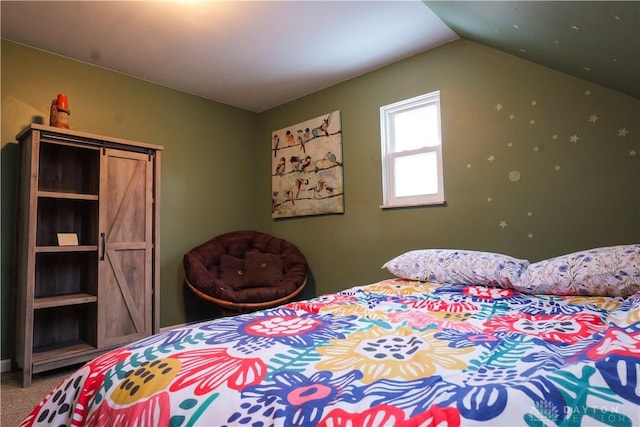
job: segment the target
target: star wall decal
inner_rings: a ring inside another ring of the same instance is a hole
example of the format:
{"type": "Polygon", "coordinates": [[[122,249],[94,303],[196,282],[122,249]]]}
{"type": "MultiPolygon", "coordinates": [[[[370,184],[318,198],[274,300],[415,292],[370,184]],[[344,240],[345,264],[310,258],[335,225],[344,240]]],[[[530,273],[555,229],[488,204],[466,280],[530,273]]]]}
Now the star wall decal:
{"type": "MultiPolygon", "coordinates": [[[[533,130],[537,127],[542,127],[542,138],[534,137],[533,136],[529,139],[521,140],[512,133],[507,142],[498,142],[498,145],[502,143],[503,151],[505,146],[511,150],[509,155],[521,155],[529,149],[537,153],[533,155],[537,157],[547,155],[553,155],[557,149],[564,149],[556,144],[549,144],[547,138],[559,143],[564,140],[570,144],[576,144],[576,149],[592,143],[592,139],[587,131],[585,141],[581,141],[586,131],[583,127],[592,127],[583,121],[587,118],[587,122],[594,125],[592,131],[603,126],[607,128],[606,132],[611,132],[611,137],[616,130],[619,137],[628,137],[622,142],[626,143],[629,140],[635,144],[629,144],[620,151],[618,153],[624,156],[625,151],[630,158],[629,161],[634,162],[640,157],[640,150],[635,142],[635,133],[628,138],[629,134],[638,129],[630,129],[625,127],[619,128],[620,122],[613,125],[608,124],[611,120],[606,113],[603,122],[599,122],[601,118],[596,110],[600,108],[589,101],[580,108],[572,118],[574,128],[564,129],[561,123],[549,123],[545,120],[546,116],[539,116],[540,111],[537,107],[538,103],[537,99],[525,99],[520,100],[520,107],[526,108],[516,114],[512,111],[515,109],[510,106],[511,111],[507,111],[504,102],[500,101],[494,101],[493,106],[496,112],[504,112],[506,117],[513,121],[508,125],[513,126],[518,125],[521,131],[526,129],[533,130]],[[527,102],[531,109],[527,113],[526,106],[527,102]],[[552,131],[545,137],[544,132],[552,131]],[[582,123],[582,125],[577,125],[574,123],[582,123]],[[592,104],[591,108],[587,105],[592,104]],[[516,116],[519,120],[515,121],[516,116]],[[527,123],[531,126],[526,127],[527,123]],[[595,127],[596,123],[600,126],[595,127]],[[570,133],[572,129],[574,133],[570,133]],[[529,115],[528,119],[525,117],[529,115]]],[[[508,156],[506,157],[502,156],[498,148],[498,154],[492,153],[486,155],[485,159],[492,164],[490,168],[500,174],[505,173],[500,169],[505,163],[509,163],[512,159],[508,156]],[[497,160],[500,156],[500,162],[493,165],[497,160]]],[[[573,169],[563,171],[560,163],[554,163],[552,160],[544,165],[539,165],[550,174],[552,170],[557,174],[556,179],[561,179],[564,174],[568,172],[570,177],[573,169]]],[[[535,237],[539,240],[541,236],[535,236],[534,230],[518,230],[519,226],[516,223],[515,228],[510,230],[519,232],[522,240],[526,234],[528,240],[535,237]]],[[[520,178],[520,171],[512,170],[507,173],[508,182],[515,184],[507,184],[516,186],[518,181],[522,181],[520,178]]],[[[589,97],[598,93],[597,87],[593,92],[590,88],[583,87],[573,93],[573,97],[579,97],[582,90],[584,96],[589,97]]],[[[519,215],[525,215],[530,219],[525,221],[533,228],[535,222],[533,209],[529,210],[522,209],[519,215]]],[[[493,228],[497,225],[507,233],[505,228],[508,228],[508,220],[498,218],[497,224],[494,222],[493,228]]],[[[486,195],[485,202],[492,205],[486,208],[498,207],[493,204],[493,197],[486,195]]],[[[586,70],[590,70],[591,64],[576,64],[586,70]]],[[[531,160],[533,160],[530,150],[526,155],[531,160]]],[[[467,169],[471,169],[472,162],[466,163],[467,169]]],[[[582,31],[576,24],[573,29],[576,31],[582,31]]],[[[546,105],[545,98],[540,105],[546,105]]],[[[496,203],[500,204],[501,196],[496,203]]],[[[490,104],[488,106],[484,108],[490,108],[490,104]]],[[[509,98],[506,103],[509,104],[509,98]]],[[[536,206],[530,206],[532,209],[536,206]]],[[[481,202],[480,198],[477,202],[481,202]]]]}
{"type": "Polygon", "coordinates": [[[465,166],[469,169],[473,166],[471,165],[473,164],[469,163],[465,166]]]}
{"type": "Polygon", "coordinates": [[[570,26],[571,29],[577,31],[581,30],[580,29],[580,27],[574,24],[570,26]]]}

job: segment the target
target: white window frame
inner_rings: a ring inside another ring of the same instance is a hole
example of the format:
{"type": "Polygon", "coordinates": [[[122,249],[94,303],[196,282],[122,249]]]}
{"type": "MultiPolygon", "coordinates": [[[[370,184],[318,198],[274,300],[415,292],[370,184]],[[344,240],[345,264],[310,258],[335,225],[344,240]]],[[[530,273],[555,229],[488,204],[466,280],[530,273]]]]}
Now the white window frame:
{"type": "Polygon", "coordinates": [[[383,191],[383,204],[380,208],[391,208],[407,206],[434,205],[445,203],[444,195],[442,149],[441,122],[440,91],[430,93],[380,107],[383,191]],[[417,149],[401,151],[394,151],[394,114],[422,107],[433,104],[437,110],[437,132],[438,144],[434,146],[425,146],[417,149]],[[412,156],[422,153],[435,153],[436,157],[438,185],[437,193],[406,196],[395,196],[395,172],[394,167],[396,158],[412,156]]]}

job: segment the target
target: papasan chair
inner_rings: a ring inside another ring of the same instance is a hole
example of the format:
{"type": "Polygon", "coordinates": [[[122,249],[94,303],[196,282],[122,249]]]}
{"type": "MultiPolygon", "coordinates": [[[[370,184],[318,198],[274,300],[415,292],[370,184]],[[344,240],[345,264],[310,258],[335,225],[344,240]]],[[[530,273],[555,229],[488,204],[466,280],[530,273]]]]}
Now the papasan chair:
{"type": "Polygon", "coordinates": [[[305,257],[296,246],[289,242],[266,233],[250,230],[242,230],[219,235],[187,252],[183,259],[186,282],[189,288],[199,297],[216,304],[227,311],[241,313],[278,306],[295,298],[303,289],[306,284],[308,265],[305,257]]]}

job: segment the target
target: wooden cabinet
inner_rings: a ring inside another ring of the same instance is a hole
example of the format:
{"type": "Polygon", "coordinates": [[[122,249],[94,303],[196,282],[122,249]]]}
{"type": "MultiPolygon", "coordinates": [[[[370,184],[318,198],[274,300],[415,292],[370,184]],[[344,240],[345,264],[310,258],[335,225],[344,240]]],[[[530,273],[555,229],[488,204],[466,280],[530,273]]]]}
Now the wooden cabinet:
{"type": "Polygon", "coordinates": [[[159,213],[161,146],[33,124],[16,137],[19,142],[19,179],[17,227],[16,266],[16,361],[23,371],[22,382],[25,387],[30,384],[32,374],[89,360],[110,349],[159,332],[159,213]],[[71,237],[71,243],[59,241],[59,232],[71,237]]]}

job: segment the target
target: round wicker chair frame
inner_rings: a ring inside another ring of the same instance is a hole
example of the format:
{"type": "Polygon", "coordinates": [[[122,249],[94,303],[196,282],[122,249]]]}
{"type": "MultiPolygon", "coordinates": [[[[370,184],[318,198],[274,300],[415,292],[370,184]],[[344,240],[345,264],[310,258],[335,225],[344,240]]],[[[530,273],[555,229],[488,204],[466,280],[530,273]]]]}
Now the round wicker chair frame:
{"type": "Polygon", "coordinates": [[[208,295],[199,290],[187,280],[185,279],[187,285],[196,295],[205,300],[212,302],[226,310],[234,312],[243,313],[255,311],[263,309],[272,308],[286,303],[292,300],[302,292],[307,282],[307,279],[292,293],[284,297],[268,301],[256,303],[250,303],[234,302],[221,299],[208,295]]]}

